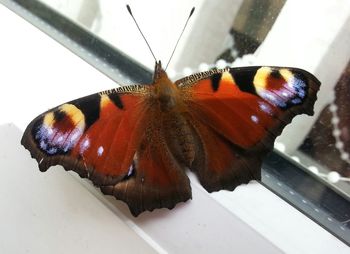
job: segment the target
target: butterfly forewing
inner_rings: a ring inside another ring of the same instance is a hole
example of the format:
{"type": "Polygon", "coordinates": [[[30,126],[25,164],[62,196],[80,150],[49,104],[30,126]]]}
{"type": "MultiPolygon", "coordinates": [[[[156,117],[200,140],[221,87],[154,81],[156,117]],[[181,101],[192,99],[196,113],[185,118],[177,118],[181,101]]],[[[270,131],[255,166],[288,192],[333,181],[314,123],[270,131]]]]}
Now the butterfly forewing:
{"type": "Polygon", "coordinates": [[[63,165],[66,170],[76,171],[80,176],[89,178],[97,185],[116,183],[127,174],[142,135],[142,120],[145,114],[144,97],[148,87],[138,86],[120,88],[88,96],[63,104],[40,115],[29,124],[22,138],[22,144],[30,151],[32,156],[37,160],[42,171],[46,171],[50,166],[58,164],[63,165]]]}

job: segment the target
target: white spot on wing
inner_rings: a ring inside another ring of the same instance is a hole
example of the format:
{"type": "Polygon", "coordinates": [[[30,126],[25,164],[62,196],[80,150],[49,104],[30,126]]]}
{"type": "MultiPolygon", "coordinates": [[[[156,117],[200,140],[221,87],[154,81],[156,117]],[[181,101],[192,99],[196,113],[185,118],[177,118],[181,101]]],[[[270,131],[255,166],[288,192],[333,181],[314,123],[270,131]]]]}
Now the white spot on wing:
{"type": "Polygon", "coordinates": [[[252,114],[251,119],[254,123],[258,123],[259,122],[259,118],[255,115],[253,115],[252,114]]]}
{"type": "Polygon", "coordinates": [[[98,156],[101,156],[103,154],[104,150],[105,149],[101,146],[100,146],[97,151],[98,156]]]}
{"type": "Polygon", "coordinates": [[[259,108],[264,112],[270,115],[271,115],[273,114],[272,109],[269,105],[261,101],[259,103],[259,108]]]}
{"type": "Polygon", "coordinates": [[[86,139],[83,144],[84,149],[85,148],[88,148],[90,144],[90,141],[87,139],[86,139]]]}
{"type": "Polygon", "coordinates": [[[85,137],[82,141],[80,145],[80,154],[83,154],[90,146],[90,141],[88,137],[85,137]]]}

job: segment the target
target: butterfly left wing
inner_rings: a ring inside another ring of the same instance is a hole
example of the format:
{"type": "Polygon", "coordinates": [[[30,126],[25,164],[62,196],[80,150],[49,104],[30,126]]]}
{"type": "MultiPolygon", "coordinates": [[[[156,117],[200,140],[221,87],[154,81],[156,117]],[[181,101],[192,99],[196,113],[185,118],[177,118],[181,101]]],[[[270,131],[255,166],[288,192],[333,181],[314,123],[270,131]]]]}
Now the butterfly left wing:
{"type": "Polygon", "coordinates": [[[285,126],[290,123],[294,116],[303,113],[312,114],[316,96],[320,83],[313,75],[303,70],[292,68],[268,67],[245,67],[220,70],[215,69],[207,72],[192,75],[176,82],[184,94],[185,102],[190,109],[187,113],[187,118],[192,127],[198,144],[195,158],[192,168],[197,174],[202,185],[209,191],[214,191],[222,189],[233,189],[240,184],[249,182],[254,179],[260,179],[261,162],[264,155],[272,149],[275,138],[280,134],[285,126]]]}

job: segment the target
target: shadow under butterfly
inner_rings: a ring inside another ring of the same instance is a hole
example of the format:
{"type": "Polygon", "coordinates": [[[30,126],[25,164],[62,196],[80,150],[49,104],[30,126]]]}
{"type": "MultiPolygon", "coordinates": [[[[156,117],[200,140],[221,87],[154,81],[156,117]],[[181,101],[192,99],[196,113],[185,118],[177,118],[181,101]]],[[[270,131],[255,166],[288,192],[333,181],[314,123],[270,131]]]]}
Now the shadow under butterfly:
{"type": "Polygon", "coordinates": [[[146,210],[152,211],[157,208],[165,208],[172,209],[177,203],[186,201],[191,198],[190,182],[185,172],[187,167],[197,175],[202,186],[209,192],[223,190],[234,190],[238,185],[261,179],[261,163],[265,155],[272,150],[274,141],[286,125],[291,122],[294,116],[305,113],[311,115],[320,83],[311,73],[300,69],[283,67],[249,67],[216,69],[191,75],[173,83],[168,77],[160,62],[156,60],[153,83],[149,85],[124,86],[98,93],[65,103],[38,116],[27,126],[21,141],[37,161],[41,171],[45,171],[51,166],[59,164],[67,170],[72,170],[78,173],[81,177],[90,179],[105,194],[112,195],[127,204],[132,214],[136,216],[146,210]]]}

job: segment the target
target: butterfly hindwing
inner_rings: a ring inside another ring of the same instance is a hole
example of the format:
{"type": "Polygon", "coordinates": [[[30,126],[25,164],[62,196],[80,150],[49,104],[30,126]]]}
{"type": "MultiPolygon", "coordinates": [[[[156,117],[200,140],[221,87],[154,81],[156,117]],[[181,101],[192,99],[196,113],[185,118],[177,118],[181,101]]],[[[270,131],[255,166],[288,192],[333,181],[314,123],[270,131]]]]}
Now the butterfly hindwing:
{"type": "Polygon", "coordinates": [[[152,211],[157,208],[173,208],[178,202],[184,202],[192,197],[190,183],[188,178],[185,173],[184,168],[174,156],[167,143],[167,139],[165,134],[166,130],[160,126],[162,126],[165,118],[155,110],[149,109],[148,114],[149,120],[145,126],[145,135],[135,155],[134,161],[127,177],[122,181],[114,185],[100,187],[105,194],[113,195],[118,199],[122,200],[127,203],[131,212],[135,216],[146,210],[152,211]],[[151,119],[157,119],[157,121],[151,121],[151,119]]]}
{"type": "Polygon", "coordinates": [[[189,121],[193,126],[193,134],[197,142],[195,154],[196,154],[195,158],[191,166],[191,168],[197,175],[201,184],[208,192],[217,191],[224,189],[229,190],[234,190],[239,184],[248,183],[251,179],[260,180],[261,176],[260,177],[261,156],[245,150],[233,144],[209,126],[206,125],[195,116],[188,116],[189,121]]]}
{"type": "Polygon", "coordinates": [[[255,179],[260,180],[261,161],[264,155],[272,150],[274,141],[286,125],[291,122],[294,116],[302,113],[313,114],[313,106],[320,83],[314,76],[303,70],[291,68],[269,67],[244,67],[210,71],[193,75],[175,82],[185,94],[186,104],[191,109],[187,121],[193,125],[194,133],[201,143],[192,168],[197,174],[204,187],[209,191],[224,189],[234,189],[237,185],[255,179]]]}

